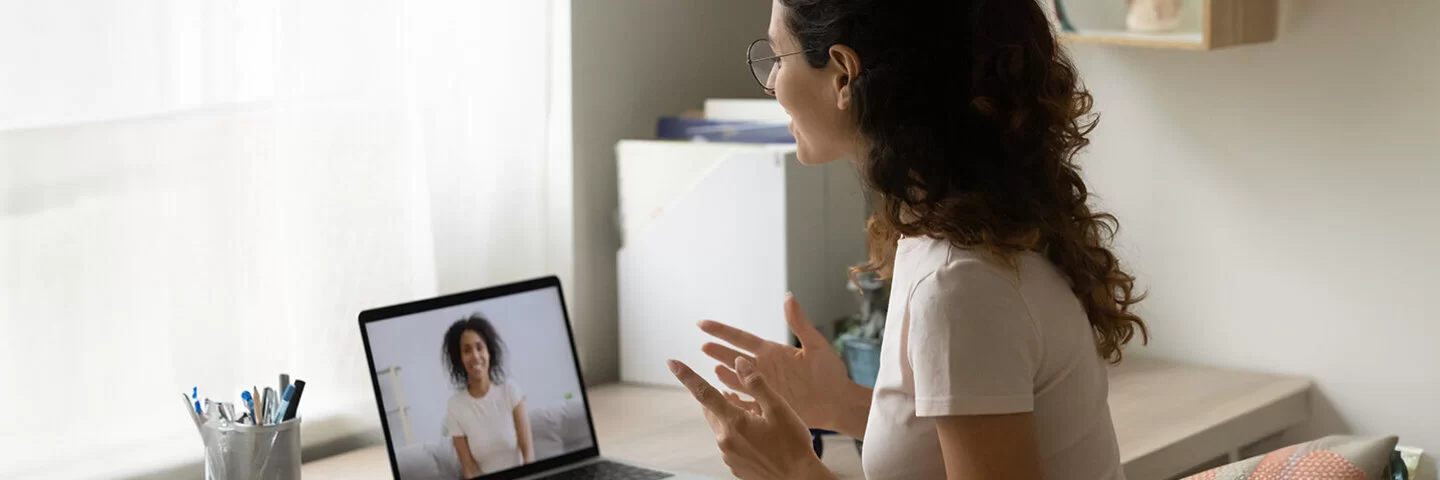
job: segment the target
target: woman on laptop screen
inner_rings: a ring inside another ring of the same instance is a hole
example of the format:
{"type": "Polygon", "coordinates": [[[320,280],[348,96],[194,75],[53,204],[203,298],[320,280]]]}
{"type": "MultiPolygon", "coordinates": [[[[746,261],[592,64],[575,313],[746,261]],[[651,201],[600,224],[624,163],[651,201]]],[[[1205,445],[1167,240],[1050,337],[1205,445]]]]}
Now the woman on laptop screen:
{"type": "Polygon", "coordinates": [[[532,436],[524,405],[525,396],[516,384],[505,381],[505,346],[490,322],[478,313],[454,322],[445,333],[442,354],[452,382],[458,391],[447,402],[445,427],[453,442],[465,479],[503,470],[534,461],[532,436]]]}

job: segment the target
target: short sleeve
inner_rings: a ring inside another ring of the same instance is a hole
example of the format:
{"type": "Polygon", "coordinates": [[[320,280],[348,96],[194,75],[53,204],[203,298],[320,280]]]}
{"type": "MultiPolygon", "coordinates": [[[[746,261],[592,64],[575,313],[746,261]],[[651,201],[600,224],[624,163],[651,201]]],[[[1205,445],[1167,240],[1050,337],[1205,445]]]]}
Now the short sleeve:
{"type": "Polygon", "coordinates": [[[461,437],[466,436],[461,426],[458,415],[458,405],[453,396],[447,403],[446,414],[444,420],[444,425],[446,430],[451,437],[461,437]]]}
{"type": "Polygon", "coordinates": [[[991,267],[977,260],[965,259],[946,264],[917,284],[911,294],[908,322],[907,350],[913,373],[916,415],[923,417],[1020,413],[1034,410],[1034,387],[1040,352],[1039,338],[1028,309],[1016,286],[991,267]]]}
{"type": "Polygon", "coordinates": [[[506,383],[506,388],[509,404],[512,410],[520,405],[525,399],[524,393],[520,387],[512,381],[506,383]]]}

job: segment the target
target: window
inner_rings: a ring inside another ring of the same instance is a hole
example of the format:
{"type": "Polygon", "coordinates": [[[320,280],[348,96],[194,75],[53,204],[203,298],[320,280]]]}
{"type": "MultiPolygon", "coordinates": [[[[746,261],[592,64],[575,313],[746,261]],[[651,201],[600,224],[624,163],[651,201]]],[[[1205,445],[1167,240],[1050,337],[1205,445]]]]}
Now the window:
{"type": "Polygon", "coordinates": [[[568,30],[568,1],[244,0],[90,0],[81,2],[6,2],[0,5],[0,167],[0,388],[0,478],[142,475],[201,461],[200,442],[176,397],[198,384],[201,396],[236,401],[242,388],[275,382],[280,371],[308,381],[303,410],[307,445],[379,428],[356,318],[360,309],[556,271],[553,225],[569,195],[552,187],[568,161],[568,71],[568,30]]]}

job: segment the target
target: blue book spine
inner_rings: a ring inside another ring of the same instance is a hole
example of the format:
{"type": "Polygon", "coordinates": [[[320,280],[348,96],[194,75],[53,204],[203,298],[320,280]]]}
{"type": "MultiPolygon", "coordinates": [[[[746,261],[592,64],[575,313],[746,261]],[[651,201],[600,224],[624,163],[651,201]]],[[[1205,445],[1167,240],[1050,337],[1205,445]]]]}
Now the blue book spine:
{"type": "Polygon", "coordinates": [[[657,123],[657,138],[671,140],[780,144],[795,144],[795,137],[790,133],[787,125],[750,122],[724,121],[676,117],[661,117],[657,123]]]}

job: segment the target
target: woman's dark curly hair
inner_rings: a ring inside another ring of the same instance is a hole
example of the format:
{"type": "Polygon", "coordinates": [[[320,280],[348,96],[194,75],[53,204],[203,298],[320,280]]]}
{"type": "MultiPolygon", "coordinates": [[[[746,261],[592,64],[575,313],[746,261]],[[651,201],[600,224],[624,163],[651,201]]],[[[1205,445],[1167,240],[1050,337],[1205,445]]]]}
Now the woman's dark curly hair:
{"type": "Polygon", "coordinates": [[[784,23],[793,32],[811,67],[820,68],[829,62],[829,47],[842,44],[856,51],[861,68],[850,87],[864,149],[858,161],[862,179],[871,190],[876,209],[868,224],[870,262],[857,270],[891,274],[897,240],[902,236],[930,236],[975,249],[1014,267],[1016,253],[1039,251],[1063,272],[1084,307],[1103,357],[1118,363],[1122,347],[1138,333],[1149,338],[1144,322],[1129,308],[1144,298],[1109,247],[1119,226],[1115,216],[1090,208],[1088,192],[1074,157],[1096,124],[1091,95],[1080,84],[1077,71],[1060,46],[1038,0],[780,0],[786,8],[784,23]]]}
{"type": "Polygon", "coordinates": [[[504,362],[506,347],[491,323],[483,316],[476,313],[453,323],[445,333],[442,348],[442,358],[449,368],[450,379],[457,389],[466,389],[470,380],[461,355],[461,339],[464,332],[472,331],[479,335],[489,351],[490,358],[488,372],[490,380],[495,383],[502,383],[505,377],[504,362]]]}

